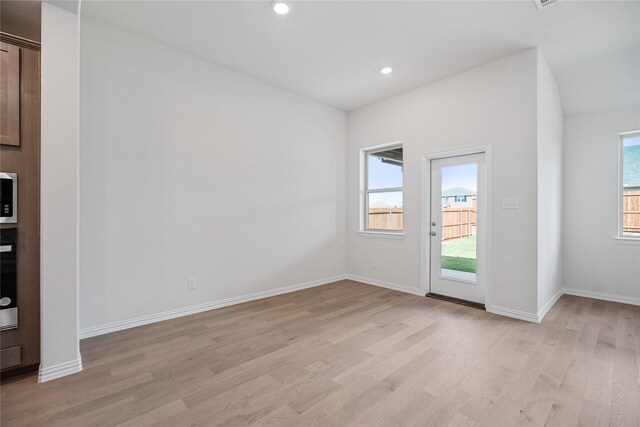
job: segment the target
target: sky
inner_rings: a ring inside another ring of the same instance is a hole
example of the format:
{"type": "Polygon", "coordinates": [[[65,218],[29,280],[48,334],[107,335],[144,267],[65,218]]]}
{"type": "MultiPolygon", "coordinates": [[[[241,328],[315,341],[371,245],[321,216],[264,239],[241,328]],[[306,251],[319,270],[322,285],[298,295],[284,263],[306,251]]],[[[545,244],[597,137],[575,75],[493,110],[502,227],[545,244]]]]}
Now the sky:
{"type": "Polygon", "coordinates": [[[445,167],[442,168],[442,191],[452,188],[460,187],[477,192],[477,166],[476,162],[471,164],[461,165],[457,166],[445,167]]]}
{"type": "MultiPolygon", "coordinates": [[[[386,163],[384,163],[377,157],[368,155],[368,189],[375,189],[399,187],[403,187],[403,168],[399,166],[386,163]]],[[[468,189],[473,191],[477,191],[477,164],[471,164],[447,167],[442,167],[442,191],[446,190],[450,188],[460,187],[468,189]]],[[[399,207],[403,206],[403,196],[402,192],[394,192],[392,193],[376,193],[370,194],[369,205],[372,207],[391,207],[395,206],[399,207]]]]}
{"type": "Polygon", "coordinates": [[[386,163],[383,163],[380,158],[368,154],[368,189],[375,189],[397,187],[403,187],[403,168],[399,166],[386,163]]]}
{"type": "MultiPolygon", "coordinates": [[[[403,167],[382,162],[378,157],[367,155],[368,161],[367,167],[368,173],[368,189],[374,189],[398,187],[403,187],[403,167]]],[[[382,208],[403,207],[403,192],[393,192],[391,193],[373,193],[369,195],[369,206],[372,208],[382,208]]]]}
{"type": "Polygon", "coordinates": [[[623,165],[623,185],[626,187],[637,187],[640,183],[640,137],[633,138],[624,138],[623,165]]]}
{"type": "Polygon", "coordinates": [[[624,138],[624,146],[626,147],[631,146],[640,145],[640,136],[636,137],[628,138],[624,138]]]}
{"type": "MultiPolygon", "coordinates": [[[[369,187],[371,189],[395,187],[402,187],[403,183],[403,178],[402,167],[381,162],[379,158],[370,155],[368,157],[369,187]]],[[[457,166],[447,167],[442,168],[442,190],[459,187],[469,189],[477,192],[477,163],[457,166]]],[[[624,147],[640,145],[640,137],[624,138],[624,147]]],[[[398,199],[399,193],[395,193],[394,199],[398,199]]],[[[401,195],[398,200],[401,206],[401,195]]],[[[382,198],[382,195],[375,198],[382,198]]]]}
{"type": "MultiPolygon", "coordinates": [[[[369,189],[373,189],[397,187],[402,187],[403,183],[403,178],[402,167],[382,162],[378,157],[368,155],[368,185],[369,189]]],[[[450,188],[460,187],[475,191],[477,191],[477,163],[448,167],[442,168],[442,189],[446,190],[450,188]]],[[[637,138],[637,143],[640,143],[640,138],[637,138]]]]}
{"type": "MultiPolygon", "coordinates": [[[[377,157],[368,155],[368,181],[370,189],[390,188],[403,186],[403,168],[399,166],[386,163],[384,163],[377,157]]],[[[445,167],[442,168],[442,191],[452,188],[460,187],[477,192],[477,164],[473,163],[464,165],[445,167]]],[[[401,207],[403,204],[402,192],[395,192],[391,193],[383,193],[371,194],[369,202],[371,207],[401,207]]],[[[624,138],[624,146],[627,147],[640,145],[640,137],[624,138]]]]}

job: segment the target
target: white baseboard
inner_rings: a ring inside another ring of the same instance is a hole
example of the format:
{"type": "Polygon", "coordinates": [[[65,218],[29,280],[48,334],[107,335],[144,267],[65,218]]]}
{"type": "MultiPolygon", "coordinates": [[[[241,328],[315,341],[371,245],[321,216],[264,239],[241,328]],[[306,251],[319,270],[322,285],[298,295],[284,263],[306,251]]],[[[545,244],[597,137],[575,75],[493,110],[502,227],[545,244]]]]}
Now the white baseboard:
{"type": "Polygon", "coordinates": [[[490,312],[496,314],[504,316],[518,319],[522,320],[536,323],[540,323],[541,319],[538,315],[522,311],[511,309],[510,308],[492,305],[490,312]]]}
{"type": "Polygon", "coordinates": [[[167,311],[163,312],[139,317],[86,328],[80,330],[80,339],[87,338],[140,326],[166,320],[198,313],[210,310],[261,299],[331,283],[346,279],[347,275],[337,275],[330,277],[321,279],[288,286],[225,299],[167,311]]]}
{"type": "Polygon", "coordinates": [[[56,379],[61,377],[79,372],[83,370],[82,361],[79,357],[78,359],[49,367],[44,367],[40,366],[38,377],[38,381],[40,383],[56,379]]]}
{"type": "Polygon", "coordinates": [[[537,316],[539,320],[538,323],[542,321],[542,320],[548,312],[553,306],[562,296],[564,294],[564,290],[565,289],[561,288],[553,296],[542,309],[539,310],[537,316]]]}
{"type": "Polygon", "coordinates": [[[415,288],[384,281],[373,279],[351,274],[347,274],[346,277],[347,279],[371,285],[381,287],[398,291],[408,293],[415,295],[424,296],[424,292],[422,292],[419,288],[415,288]]]}
{"type": "Polygon", "coordinates": [[[492,313],[502,315],[536,323],[540,323],[544,317],[557,301],[564,295],[571,295],[614,302],[640,306],[640,298],[629,297],[605,293],[572,288],[562,288],[555,294],[543,308],[539,311],[537,315],[494,305],[491,310],[492,313]]]}
{"type": "MultiPolygon", "coordinates": [[[[415,295],[424,296],[422,289],[351,274],[344,274],[274,289],[178,309],[87,328],[80,330],[80,339],[87,338],[166,320],[251,301],[327,284],[346,279],[415,295]]],[[[640,305],[640,298],[636,298],[570,288],[561,288],[553,297],[537,314],[530,313],[494,305],[488,311],[497,314],[532,322],[539,323],[563,294],[585,297],[635,305],[640,305]]],[[[40,370],[40,381],[45,381],[76,372],[82,369],[81,361],[79,360],[40,370]]]]}
{"type": "Polygon", "coordinates": [[[596,299],[614,302],[640,306],[640,298],[629,297],[599,292],[585,290],[573,288],[563,288],[564,295],[565,294],[596,299]]]}
{"type": "MultiPolygon", "coordinates": [[[[530,313],[493,305],[490,310],[486,310],[492,313],[509,317],[536,323],[540,323],[545,314],[562,295],[562,290],[560,290],[538,315],[530,313]]],[[[379,280],[351,274],[347,274],[347,279],[363,283],[385,288],[407,293],[420,296],[424,296],[424,292],[420,289],[379,280]]]]}

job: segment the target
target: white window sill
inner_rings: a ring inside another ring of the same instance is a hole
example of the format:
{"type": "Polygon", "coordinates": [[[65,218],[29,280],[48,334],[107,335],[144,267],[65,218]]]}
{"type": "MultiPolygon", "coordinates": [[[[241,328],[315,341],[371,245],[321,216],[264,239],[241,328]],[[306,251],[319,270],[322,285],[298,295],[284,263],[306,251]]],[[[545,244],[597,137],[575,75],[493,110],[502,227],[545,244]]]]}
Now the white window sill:
{"type": "Polygon", "coordinates": [[[627,236],[616,236],[615,238],[614,236],[614,240],[617,244],[626,245],[636,245],[640,246],[640,235],[639,237],[627,236]]]}
{"type": "Polygon", "coordinates": [[[376,231],[360,230],[357,231],[358,235],[365,237],[383,238],[390,239],[404,239],[404,232],[390,232],[376,231]]]}

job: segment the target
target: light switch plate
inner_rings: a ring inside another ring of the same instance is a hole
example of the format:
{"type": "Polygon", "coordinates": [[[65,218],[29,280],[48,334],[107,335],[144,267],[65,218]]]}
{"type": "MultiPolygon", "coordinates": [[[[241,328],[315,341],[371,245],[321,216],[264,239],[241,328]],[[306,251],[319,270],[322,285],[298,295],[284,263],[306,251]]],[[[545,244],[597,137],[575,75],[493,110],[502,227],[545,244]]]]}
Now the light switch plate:
{"type": "Polygon", "coordinates": [[[501,208],[504,209],[518,209],[519,205],[518,202],[518,198],[502,198],[501,204],[501,208]]]}

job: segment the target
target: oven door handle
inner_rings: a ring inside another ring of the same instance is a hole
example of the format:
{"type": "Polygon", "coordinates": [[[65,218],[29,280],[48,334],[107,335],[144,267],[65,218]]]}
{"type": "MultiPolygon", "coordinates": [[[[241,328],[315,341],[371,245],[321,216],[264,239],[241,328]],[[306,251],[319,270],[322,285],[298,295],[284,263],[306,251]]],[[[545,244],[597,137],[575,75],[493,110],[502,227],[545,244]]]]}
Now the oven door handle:
{"type": "Polygon", "coordinates": [[[3,245],[1,246],[0,247],[0,253],[9,252],[13,251],[12,250],[12,245],[3,245]]]}

